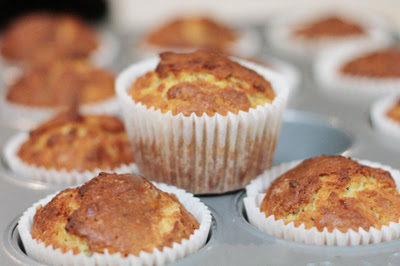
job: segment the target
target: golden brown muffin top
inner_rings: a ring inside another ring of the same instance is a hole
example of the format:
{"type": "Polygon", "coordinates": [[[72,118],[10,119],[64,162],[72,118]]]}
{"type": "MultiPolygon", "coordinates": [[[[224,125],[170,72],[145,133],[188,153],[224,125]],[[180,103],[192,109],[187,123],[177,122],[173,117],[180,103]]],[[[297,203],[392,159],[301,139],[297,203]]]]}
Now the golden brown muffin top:
{"type": "Polygon", "coordinates": [[[167,47],[184,48],[198,48],[215,50],[223,52],[229,52],[229,47],[237,38],[237,33],[233,30],[207,17],[192,16],[190,17],[185,17],[177,18],[156,29],[147,36],[146,42],[152,45],[167,47]]]}
{"type": "Polygon", "coordinates": [[[387,116],[388,117],[394,120],[399,123],[400,123],[400,97],[395,104],[388,110],[386,114],[387,116]]]}
{"type": "Polygon", "coordinates": [[[348,75],[362,76],[378,78],[400,78],[400,47],[392,47],[383,49],[364,54],[349,61],[343,65],[340,69],[341,73],[348,75]]]}
{"type": "Polygon", "coordinates": [[[30,133],[29,139],[22,144],[17,154],[20,159],[26,163],[39,167],[44,167],[47,169],[54,168],[58,170],[64,169],[68,171],[75,170],[81,172],[87,170],[91,171],[97,168],[102,169],[113,169],[124,164],[129,164],[133,162],[132,153],[128,137],[123,124],[117,117],[104,115],[88,115],[82,116],[73,112],[65,112],[41,125],[30,133]]]}
{"type": "Polygon", "coordinates": [[[301,26],[295,29],[292,33],[295,36],[310,39],[325,37],[339,37],[351,35],[360,35],[365,34],[364,29],[359,25],[355,23],[334,15],[320,18],[310,23],[301,26]]]}
{"type": "Polygon", "coordinates": [[[105,69],[99,69],[95,68],[85,60],[55,60],[47,62],[37,62],[27,67],[21,77],[13,84],[9,88],[7,94],[7,100],[13,103],[30,106],[43,107],[55,107],[68,105],[74,97],[78,96],[80,103],[85,104],[100,102],[111,98],[115,95],[114,84],[115,76],[105,69]]]}
{"type": "Polygon", "coordinates": [[[173,115],[180,113],[189,117],[193,112],[198,116],[205,114],[212,116],[216,113],[227,115],[228,111],[237,114],[240,110],[246,111],[257,106],[272,102],[275,96],[275,92],[268,81],[254,71],[239,64],[220,54],[202,51],[191,53],[181,54],[170,52],[160,54],[161,59],[155,71],[146,74],[138,78],[133,84],[129,93],[136,102],[140,102],[149,108],[161,109],[164,114],[171,109],[173,115]]]}
{"type": "Polygon", "coordinates": [[[3,36],[1,47],[1,54],[6,58],[12,60],[34,60],[46,58],[85,58],[98,47],[98,38],[93,30],[81,20],[71,15],[40,13],[33,13],[18,18],[8,26],[3,36]]]}
{"type": "Polygon", "coordinates": [[[315,227],[321,232],[325,226],[331,233],[334,228],[346,233],[350,228],[358,232],[359,226],[368,231],[371,226],[380,229],[382,225],[387,225],[391,222],[398,222],[400,217],[400,196],[397,190],[396,185],[390,173],[379,168],[374,168],[362,165],[348,158],[340,156],[322,156],[305,160],[301,164],[285,173],[272,183],[266,191],[266,195],[260,207],[261,211],[266,213],[266,217],[274,215],[276,219],[283,219],[286,224],[293,221],[296,228],[304,223],[306,230],[315,227]]]}
{"type": "Polygon", "coordinates": [[[46,205],[38,207],[35,215],[31,232],[32,237],[39,242],[44,242],[46,246],[52,244],[54,249],[59,248],[64,253],[72,249],[74,254],[81,252],[89,255],[95,252],[103,253],[106,247],[111,254],[119,252],[124,257],[130,254],[139,255],[140,251],[152,252],[154,248],[161,250],[166,246],[171,248],[173,243],[181,243],[182,239],[188,239],[195,229],[199,229],[199,223],[178,200],[175,195],[161,191],[143,177],[131,174],[113,174],[101,173],[98,177],[94,178],[80,187],[72,189],[67,189],[61,192],[46,205]]]}

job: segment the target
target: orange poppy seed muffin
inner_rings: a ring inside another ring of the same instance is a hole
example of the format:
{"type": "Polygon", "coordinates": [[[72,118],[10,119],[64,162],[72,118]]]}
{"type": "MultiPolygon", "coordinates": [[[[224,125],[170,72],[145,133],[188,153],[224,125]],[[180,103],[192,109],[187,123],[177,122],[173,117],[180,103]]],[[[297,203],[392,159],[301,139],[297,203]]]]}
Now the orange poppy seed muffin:
{"type": "Polygon", "coordinates": [[[110,254],[121,252],[121,256],[125,257],[131,254],[138,256],[140,251],[153,252],[154,247],[162,251],[164,246],[171,247],[175,242],[181,243],[182,239],[187,239],[199,226],[198,222],[178,200],[174,194],[164,193],[143,177],[131,174],[115,174],[99,173],[101,174],[80,187],[63,190],[46,205],[38,207],[34,218],[31,232],[32,238],[40,242],[44,242],[45,246],[52,245],[54,249],[60,248],[63,253],[72,250],[75,255],[83,251],[87,256],[93,253],[103,253],[106,248],[110,254]]]}
{"type": "Polygon", "coordinates": [[[98,38],[93,30],[81,20],[73,16],[69,15],[42,13],[34,13],[20,17],[10,24],[3,35],[1,45],[1,53],[4,58],[11,60],[28,60],[48,58],[87,58],[98,46],[98,38]]]}
{"type": "Polygon", "coordinates": [[[10,102],[23,105],[35,107],[55,107],[64,106],[70,104],[72,98],[78,95],[80,103],[85,104],[97,103],[111,98],[115,96],[114,85],[114,76],[106,70],[94,68],[87,61],[81,60],[57,60],[49,62],[37,62],[26,69],[21,77],[13,84],[9,87],[6,98],[10,102]]]}
{"type": "Polygon", "coordinates": [[[339,17],[334,15],[321,18],[308,24],[306,24],[295,29],[292,33],[293,36],[305,38],[309,39],[313,39],[327,37],[342,37],[352,35],[361,35],[365,34],[364,29],[359,25],[355,23],[339,17]]]}
{"type": "Polygon", "coordinates": [[[74,170],[81,172],[86,170],[91,171],[95,169],[113,169],[124,164],[129,164],[133,162],[132,153],[127,135],[122,122],[117,117],[102,115],[88,115],[82,116],[73,112],[65,112],[39,126],[39,127],[30,132],[29,139],[23,143],[18,151],[17,156],[25,163],[39,167],[44,167],[48,169],[54,168],[58,170],[64,169],[68,171],[74,170]]]}
{"type": "Polygon", "coordinates": [[[371,77],[378,78],[400,78],[400,47],[391,47],[375,51],[362,55],[351,60],[344,64],[340,69],[341,73],[348,75],[361,76],[371,77]]]}
{"type": "Polygon", "coordinates": [[[388,117],[394,120],[398,123],[400,124],[400,98],[399,98],[394,106],[393,106],[388,110],[386,114],[387,116],[388,117]]]}
{"type": "Polygon", "coordinates": [[[387,225],[391,222],[398,222],[400,217],[400,196],[396,188],[396,184],[389,172],[383,170],[362,165],[348,158],[341,156],[323,156],[304,160],[301,164],[285,173],[275,180],[266,191],[266,195],[261,204],[260,209],[267,216],[274,215],[276,219],[283,219],[285,224],[293,221],[296,227],[304,224],[306,229],[316,227],[321,233],[326,226],[330,233],[335,228],[346,233],[350,228],[357,232],[360,227],[367,231],[371,226],[380,230],[382,225],[387,225]]]}
{"type": "Polygon", "coordinates": [[[216,113],[227,115],[228,111],[236,114],[241,110],[246,112],[251,108],[273,102],[275,95],[270,83],[254,71],[242,66],[223,55],[210,52],[199,51],[183,54],[167,52],[160,54],[161,59],[155,71],[146,74],[138,78],[133,84],[129,92],[134,101],[142,103],[148,108],[153,107],[165,113],[171,110],[173,115],[181,113],[186,116],[190,116],[193,112],[198,116],[207,115],[212,116],[216,113]]]}
{"type": "Polygon", "coordinates": [[[178,18],[167,23],[149,34],[146,39],[147,43],[152,45],[165,47],[184,48],[200,48],[221,51],[227,51],[229,47],[238,37],[236,32],[226,26],[222,25],[211,19],[206,17],[193,16],[191,17],[186,17],[178,18]]]}

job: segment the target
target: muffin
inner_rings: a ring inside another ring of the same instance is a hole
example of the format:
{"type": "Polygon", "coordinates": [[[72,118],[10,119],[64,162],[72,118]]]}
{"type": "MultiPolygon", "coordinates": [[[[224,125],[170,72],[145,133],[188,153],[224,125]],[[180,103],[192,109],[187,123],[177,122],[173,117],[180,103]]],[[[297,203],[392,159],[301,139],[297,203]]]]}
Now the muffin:
{"type": "Polygon", "coordinates": [[[9,25],[3,35],[1,45],[1,54],[5,59],[13,61],[26,61],[47,59],[54,58],[86,58],[99,47],[98,37],[95,31],[78,18],[71,15],[43,13],[33,13],[19,17],[9,25]]]}
{"type": "Polygon", "coordinates": [[[229,50],[229,46],[238,39],[238,33],[226,26],[215,21],[209,17],[197,16],[192,16],[190,17],[179,17],[174,19],[155,29],[146,36],[145,42],[150,45],[162,47],[171,47],[187,49],[199,48],[215,50],[223,52],[229,50]]]}
{"type": "Polygon", "coordinates": [[[369,52],[352,59],[341,66],[340,70],[343,75],[357,76],[361,77],[380,78],[385,79],[396,78],[400,78],[400,47],[393,47],[393,46],[378,50],[369,52]]]}
{"type": "Polygon", "coordinates": [[[56,195],[52,195],[40,201],[32,207],[21,217],[18,227],[27,254],[41,262],[55,264],[62,262],[69,264],[124,264],[129,265],[146,263],[152,265],[157,262],[162,264],[170,262],[196,251],[205,243],[211,222],[211,215],[207,208],[191,195],[181,190],[161,184],[153,184],[143,177],[131,174],[109,174],[103,172],[80,187],[65,189],[56,195]]]}
{"type": "Polygon", "coordinates": [[[261,48],[261,39],[256,31],[249,28],[240,27],[232,28],[225,25],[216,20],[205,15],[197,14],[190,16],[179,16],[171,19],[158,27],[151,29],[146,33],[135,43],[134,56],[141,58],[151,56],[155,56],[161,52],[167,51],[182,52],[187,52],[194,51],[198,49],[206,50],[233,55],[248,56],[254,56],[261,48]]]}
{"type": "Polygon", "coordinates": [[[329,15],[331,16],[322,17],[293,29],[292,34],[293,38],[317,39],[322,38],[338,38],[347,36],[360,35],[364,35],[365,31],[362,26],[345,18],[340,17],[336,15],[329,15]]]}
{"type": "Polygon", "coordinates": [[[118,97],[121,101],[126,127],[135,152],[134,156],[141,172],[150,179],[178,186],[195,193],[219,193],[241,188],[259,173],[269,167],[273,154],[287,97],[286,82],[278,76],[262,67],[240,60],[234,61],[225,56],[210,52],[198,51],[193,53],[179,54],[170,52],[162,53],[160,60],[152,59],[132,66],[119,75],[116,85],[118,97]]]}
{"type": "Polygon", "coordinates": [[[294,10],[287,10],[278,14],[271,19],[270,26],[266,33],[267,38],[273,47],[278,51],[288,56],[295,57],[302,59],[312,58],[324,49],[340,44],[356,42],[361,45],[370,41],[385,41],[390,40],[390,36],[387,32],[387,24],[383,21],[374,13],[370,13],[365,10],[346,8],[347,9],[329,6],[317,6],[313,8],[306,8],[294,10]]]}
{"type": "MultiPolygon", "coordinates": [[[[391,136],[395,138],[400,138],[400,97],[399,93],[395,93],[397,94],[392,94],[379,98],[375,101],[371,107],[370,112],[370,116],[372,125],[375,130],[387,136],[391,136]]],[[[385,143],[391,148],[397,150],[399,146],[397,145],[393,145],[393,139],[384,138],[385,143]]]]}
{"type": "Polygon", "coordinates": [[[278,169],[272,170],[273,174],[267,172],[247,187],[248,197],[245,202],[250,221],[263,231],[287,239],[313,244],[342,245],[355,245],[373,243],[399,238],[398,234],[400,214],[400,197],[396,183],[400,182],[400,173],[388,167],[368,162],[358,162],[342,156],[327,156],[324,155],[282,166],[278,169]]]}
{"type": "Polygon", "coordinates": [[[70,184],[81,183],[102,170],[121,170],[137,172],[129,142],[123,123],[117,117],[104,115],[81,115],[73,111],[67,111],[42,124],[28,134],[24,133],[15,135],[6,146],[5,155],[8,163],[12,170],[22,176],[53,183],[63,183],[70,184]]]}
{"type": "Polygon", "coordinates": [[[114,76],[108,71],[104,69],[99,69],[94,67],[86,61],[82,60],[51,60],[49,63],[37,62],[27,67],[21,77],[12,84],[7,91],[6,100],[12,104],[31,107],[48,108],[52,108],[69,105],[71,101],[71,98],[78,97],[81,104],[93,104],[108,100],[114,97],[114,76]]]}
{"type": "Polygon", "coordinates": [[[341,45],[324,51],[317,57],[314,68],[316,80],[320,83],[322,91],[332,97],[342,101],[349,101],[353,103],[360,101],[369,101],[376,100],[379,96],[397,92],[400,84],[400,66],[399,62],[400,56],[400,47],[393,46],[388,43],[371,42],[362,46],[355,44],[341,45]]]}

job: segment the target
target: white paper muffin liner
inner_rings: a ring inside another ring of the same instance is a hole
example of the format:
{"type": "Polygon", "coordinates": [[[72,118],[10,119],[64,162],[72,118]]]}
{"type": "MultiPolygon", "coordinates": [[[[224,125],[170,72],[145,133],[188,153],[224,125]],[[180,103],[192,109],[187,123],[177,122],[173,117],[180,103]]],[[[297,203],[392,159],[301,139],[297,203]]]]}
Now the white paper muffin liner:
{"type": "Polygon", "coordinates": [[[198,221],[200,225],[188,239],[183,239],[181,244],[177,243],[173,244],[172,248],[164,247],[162,252],[155,247],[152,253],[141,251],[139,256],[130,255],[124,258],[118,253],[110,255],[106,249],[104,254],[94,253],[90,256],[87,256],[82,253],[75,255],[70,251],[66,253],[62,253],[60,249],[54,250],[52,245],[45,247],[44,243],[39,243],[31,237],[30,233],[33,223],[33,218],[36,212],[36,208],[39,204],[43,206],[58,194],[50,195],[36,203],[23,214],[18,223],[18,230],[25,249],[28,255],[38,261],[51,265],[162,265],[173,262],[194,253],[204,246],[209,233],[212,219],[211,214],[207,207],[197,198],[181,189],[161,183],[153,183],[156,187],[165,192],[174,193],[180,201],[186,208],[198,221]]]}
{"type": "MultiPolygon", "coordinates": [[[[262,232],[278,237],[293,241],[316,245],[341,246],[349,246],[370,244],[397,239],[400,237],[400,223],[391,222],[388,226],[382,226],[380,230],[371,226],[368,232],[360,227],[358,233],[350,228],[345,234],[336,229],[329,233],[326,227],[321,233],[314,227],[306,230],[304,225],[300,225],[299,227],[295,227],[293,221],[285,225],[283,219],[275,220],[274,214],[266,218],[264,213],[260,211],[260,206],[265,196],[264,192],[274,180],[284,173],[301,163],[303,161],[295,161],[276,166],[266,171],[261,175],[252,181],[246,188],[247,196],[244,200],[244,203],[249,222],[262,232]]],[[[396,184],[398,191],[400,187],[400,172],[382,164],[365,160],[355,160],[361,164],[377,168],[381,168],[390,172],[396,184]]]]}
{"type": "Polygon", "coordinates": [[[340,44],[356,42],[360,44],[373,40],[385,42],[391,40],[391,37],[387,31],[388,26],[386,22],[381,19],[374,13],[363,10],[348,7],[344,8],[337,6],[331,6],[319,6],[303,8],[295,10],[287,10],[278,14],[272,18],[269,27],[265,30],[266,37],[270,44],[277,50],[286,55],[303,59],[310,59],[322,50],[328,47],[340,44]],[[328,15],[337,15],[359,24],[364,28],[366,34],[362,35],[346,36],[339,38],[328,37],[315,40],[310,40],[298,38],[294,38],[291,34],[294,28],[300,25],[305,25],[328,15]]]}
{"type": "Polygon", "coordinates": [[[75,170],[73,171],[51,169],[47,169],[44,167],[39,167],[26,163],[19,158],[17,154],[22,144],[29,138],[29,133],[23,132],[15,135],[7,142],[4,148],[4,157],[7,164],[13,172],[22,177],[49,183],[64,184],[71,185],[80,184],[88,181],[103,171],[119,173],[130,173],[139,174],[139,171],[135,163],[128,164],[123,164],[117,168],[109,169],[97,169],[90,171],[79,172],[75,170]]]}
{"type": "MultiPolygon", "coordinates": [[[[238,39],[232,43],[228,50],[229,53],[236,56],[247,57],[255,56],[260,50],[262,46],[262,40],[258,33],[255,29],[249,28],[239,28],[237,31],[239,35],[238,39]]],[[[134,57],[141,59],[143,59],[156,56],[160,53],[165,51],[184,52],[191,52],[199,49],[197,48],[190,49],[186,48],[173,47],[165,46],[167,47],[153,45],[143,41],[144,35],[144,33],[139,39],[134,46],[134,49],[132,49],[134,57]]]]}
{"type": "Polygon", "coordinates": [[[243,188],[249,181],[269,167],[272,159],[288,94],[285,80],[279,75],[263,67],[241,60],[235,60],[246,67],[253,69],[269,81],[276,93],[273,103],[251,109],[247,112],[240,111],[237,115],[229,112],[225,117],[217,113],[211,117],[205,114],[200,117],[193,114],[189,117],[179,114],[174,116],[171,111],[163,114],[160,109],[154,111],[154,107],[148,108],[140,103],[136,103],[128,93],[131,86],[136,79],[147,72],[154,70],[159,61],[157,57],[133,65],[121,73],[117,79],[116,86],[117,94],[120,100],[127,131],[135,152],[135,161],[143,175],[153,180],[178,186],[193,193],[219,193],[243,188]]]}
{"type": "Polygon", "coordinates": [[[349,61],[365,54],[384,48],[389,47],[390,43],[371,42],[361,46],[357,44],[346,44],[330,48],[325,50],[319,54],[315,61],[314,70],[315,79],[320,85],[319,87],[323,93],[338,100],[347,101],[358,101],[363,100],[368,101],[373,100],[380,96],[391,93],[400,92],[400,78],[382,78],[360,77],[353,75],[348,75],[340,73],[340,68],[349,61]]]}
{"type": "Polygon", "coordinates": [[[397,102],[400,98],[400,93],[396,93],[398,94],[393,94],[382,97],[376,101],[375,101],[370,110],[370,115],[371,119],[374,129],[381,133],[389,135],[400,138],[400,123],[388,117],[386,114],[397,102]]]}

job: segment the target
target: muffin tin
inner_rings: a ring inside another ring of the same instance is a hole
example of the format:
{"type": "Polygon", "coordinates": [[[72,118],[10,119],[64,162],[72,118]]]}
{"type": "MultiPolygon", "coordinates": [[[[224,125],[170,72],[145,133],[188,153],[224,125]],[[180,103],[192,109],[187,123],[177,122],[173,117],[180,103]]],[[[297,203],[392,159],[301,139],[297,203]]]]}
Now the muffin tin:
{"type": "MultiPolygon", "coordinates": [[[[277,265],[300,265],[304,264],[317,265],[338,265],[349,264],[380,265],[385,264],[400,265],[400,239],[383,243],[353,247],[333,247],[308,245],[285,240],[262,233],[248,223],[243,206],[244,189],[230,193],[200,196],[201,200],[210,208],[213,218],[212,228],[206,245],[197,252],[172,264],[173,265],[256,265],[260,264],[277,265]]],[[[331,99],[319,93],[312,77],[311,66],[307,63],[298,66],[302,71],[302,83],[288,106],[284,116],[281,132],[273,162],[275,164],[306,158],[322,154],[341,154],[382,163],[400,169],[400,140],[374,131],[369,121],[369,103],[347,103],[331,99]]],[[[2,158],[0,166],[0,209],[2,213],[0,217],[0,259],[1,265],[41,265],[25,255],[16,227],[18,219],[23,212],[36,201],[64,187],[63,185],[46,184],[38,181],[32,181],[12,173],[2,158]]],[[[5,142],[16,132],[4,118],[0,125],[0,147],[4,147],[5,142]]],[[[122,51],[128,52],[132,44],[128,36],[121,36],[122,51]]],[[[120,69],[134,60],[121,56],[115,67],[120,69]]],[[[261,35],[263,29],[258,29],[261,35]]]]}

